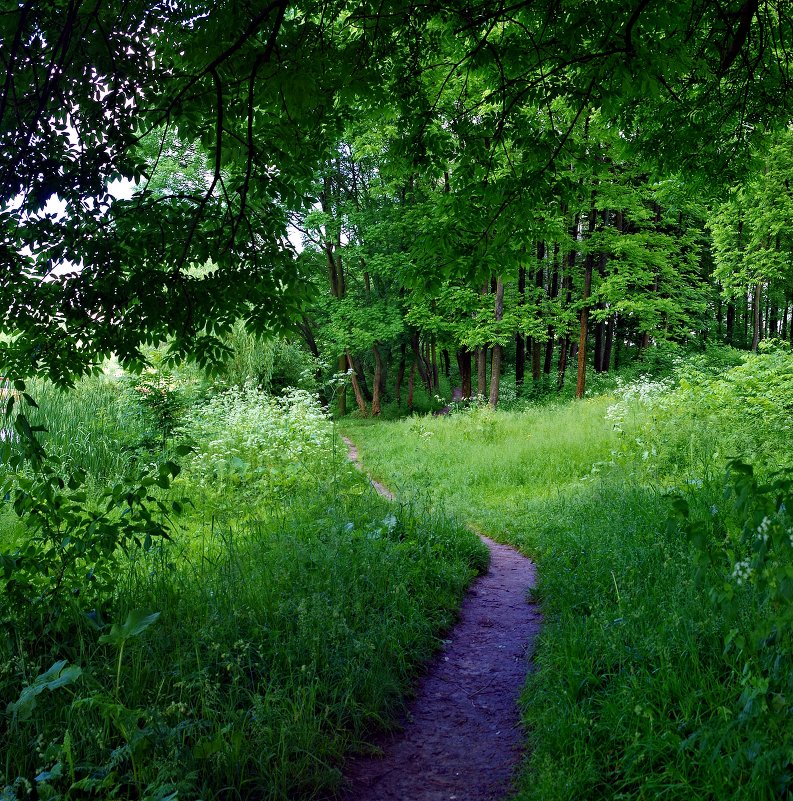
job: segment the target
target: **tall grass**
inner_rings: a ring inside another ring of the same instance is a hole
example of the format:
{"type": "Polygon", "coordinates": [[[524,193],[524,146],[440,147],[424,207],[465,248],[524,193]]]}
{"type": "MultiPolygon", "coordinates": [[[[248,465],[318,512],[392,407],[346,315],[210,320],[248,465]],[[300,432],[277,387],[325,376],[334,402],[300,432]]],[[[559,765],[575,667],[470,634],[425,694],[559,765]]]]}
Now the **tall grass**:
{"type": "MultiPolygon", "coordinates": [[[[762,629],[764,610],[748,590],[738,594],[730,619],[711,600],[728,579],[731,565],[704,567],[676,520],[671,498],[682,492],[688,497],[692,520],[732,514],[724,498],[722,478],[726,459],[743,450],[764,474],[789,460],[790,354],[751,357],[735,367],[712,371],[706,364],[680,365],[675,384],[648,389],[646,380],[620,397],[622,406],[606,418],[605,410],[618,399],[604,398],[513,414],[480,410],[447,418],[424,418],[387,424],[347,426],[366,463],[382,481],[446,507],[465,520],[475,521],[496,539],[509,542],[537,559],[545,623],[522,702],[530,746],[516,798],[521,801],[575,799],[767,799],[787,797],[792,780],[793,731],[787,697],[771,691],[761,674],[724,653],[736,626],[762,629]]],[[[790,652],[779,645],[779,659],[790,652]]]]}
{"type": "MultiPolygon", "coordinates": [[[[213,453],[213,464],[230,445],[251,468],[228,482],[228,472],[186,467],[179,495],[202,494],[178,521],[171,541],[131,551],[118,560],[115,590],[90,609],[82,608],[79,593],[55,610],[45,632],[0,605],[0,694],[6,714],[0,716],[0,791],[4,801],[34,794],[49,799],[82,797],[244,799],[311,799],[338,789],[344,755],[360,747],[374,729],[391,724],[419,667],[439,644],[439,635],[452,623],[467,583],[486,563],[486,550],[473,535],[440,517],[414,507],[393,505],[377,497],[364,478],[346,464],[327,418],[316,407],[293,425],[280,404],[250,392],[228,394],[219,412],[210,405],[194,413],[205,441],[194,459],[213,453]],[[271,461],[277,469],[269,472],[268,448],[301,451],[305,464],[271,461]],[[45,688],[46,671],[65,659],[71,672],[45,688]],[[235,411],[234,431],[227,431],[229,407],[235,411]]],[[[76,459],[69,437],[57,424],[95,426],[67,408],[61,417],[50,413],[51,441],[76,459]]],[[[107,387],[98,383],[89,394],[90,413],[103,411],[107,387]]],[[[113,470],[113,462],[101,458],[89,464],[99,472],[113,470]]]]}

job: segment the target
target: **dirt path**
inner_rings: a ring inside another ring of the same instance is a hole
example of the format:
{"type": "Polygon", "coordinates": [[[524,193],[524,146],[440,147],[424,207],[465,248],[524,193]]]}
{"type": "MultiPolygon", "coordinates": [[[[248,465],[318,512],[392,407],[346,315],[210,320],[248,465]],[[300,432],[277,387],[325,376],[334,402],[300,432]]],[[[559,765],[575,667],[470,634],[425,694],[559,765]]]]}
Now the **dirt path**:
{"type": "MultiPolygon", "coordinates": [[[[506,796],[524,745],[516,702],[527,673],[534,640],[540,626],[540,610],[526,598],[528,590],[536,579],[533,563],[512,549],[480,535],[492,554],[489,571],[473,583],[462,605],[460,619],[440,653],[432,660],[411,704],[402,731],[383,737],[376,743],[384,755],[354,759],[346,772],[348,788],[342,801],[495,801],[506,796]]],[[[351,460],[360,467],[357,450],[346,438],[351,460]]],[[[385,486],[372,482],[379,493],[394,498],[385,486]]]]}

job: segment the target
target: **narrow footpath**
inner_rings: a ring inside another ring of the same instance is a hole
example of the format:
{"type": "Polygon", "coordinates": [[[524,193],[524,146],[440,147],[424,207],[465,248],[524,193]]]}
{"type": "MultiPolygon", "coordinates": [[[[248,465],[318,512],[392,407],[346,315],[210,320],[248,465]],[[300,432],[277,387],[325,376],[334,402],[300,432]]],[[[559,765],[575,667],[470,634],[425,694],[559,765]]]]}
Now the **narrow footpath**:
{"type": "MultiPolygon", "coordinates": [[[[418,685],[416,697],[411,703],[401,731],[384,736],[376,744],[383,754],[352,759],[346,772],[347,788],[342,801],[497,801],[507,796],[524,747],[517,702],[529,668],[534,641],[541,624],[539,608],[526,597],[536,578],[535,566],[524,556],[479,534],[490,550],[490,570],[472,583],[461,608],[460,618],[418,685]]],[[[362,469],[354,444],[345,438],[350,460],[362,469]]],[[[385,486],[373,481],[374,488],[386,498],[395,497],[385,486]]]]}

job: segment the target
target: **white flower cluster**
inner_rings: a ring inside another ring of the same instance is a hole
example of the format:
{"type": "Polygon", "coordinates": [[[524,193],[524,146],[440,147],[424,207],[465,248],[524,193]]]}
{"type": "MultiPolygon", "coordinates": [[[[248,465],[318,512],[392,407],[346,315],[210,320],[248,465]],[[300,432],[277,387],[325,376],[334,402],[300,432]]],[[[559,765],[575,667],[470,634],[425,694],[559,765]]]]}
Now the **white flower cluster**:
{"type": "Polygon", "coordinates": [[[616,403],[609,406],[606,412],[606,419],[611,422],[616,431],[622,432],[625,424],[631,416],[640,410],[645,413],[647,408],[653,408],[659,406],[675,385],[671,378],[654,381],[647,374],[630,383],[624,384],[618,381],[615,393],[618,399],[616,403]]]}
{"type": "Polygon", "coordinates": [[[316,467],[331,456],[332,428],[327,411],[322,408],[317,397],[306,391],[292,388],[277,398],[249,385],[220,393],[201,406],[194,407],[179,433],[194,443],[195,452],[185,476],[205,486],[247,483],[253,481],[275,485],[292,482],[300,468],[309,465],[316,467]]]}
{"type": "Polygon", "coordinates": [[[768,531],[771,524],[771,519],[765,515],[763,519],[757,528],[757,540],[763,543],[767,543],[769,539],[768,531]]]}
{"type": "Polygon", "coordinates": [[[735,564],[732,575],[738,585],[742,584],[749,579],[752,573],[752,568],[749,559],[744,559],[735,564]]]}

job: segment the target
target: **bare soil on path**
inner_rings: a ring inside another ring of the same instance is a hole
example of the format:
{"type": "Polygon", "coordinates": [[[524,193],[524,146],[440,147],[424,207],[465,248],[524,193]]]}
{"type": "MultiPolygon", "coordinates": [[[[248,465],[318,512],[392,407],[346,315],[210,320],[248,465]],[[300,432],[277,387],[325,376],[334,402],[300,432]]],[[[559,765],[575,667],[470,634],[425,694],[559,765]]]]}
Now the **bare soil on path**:
{"type": "MultiPolygon", "coordinates": [[[[540,610],[527,596],[536,579],[535,566],[523,555],[480,534],[490,551],[490,570],[473,582],[463,602],[459,620],[420,681],[400,731],[383,736],[375,744],[383,755],[353,758],[344,773],[347,783],[342,801],[495,801],[507,796],[524,744],[517,702],[529,668],[534,641],[541,624],[540,610]]],[[[354,445],[345,438],[351,460],[361,467],[354,445]]],[[[373,482],[376,490],[386,497],[394,497],[384,486],[373,482]]]]}

